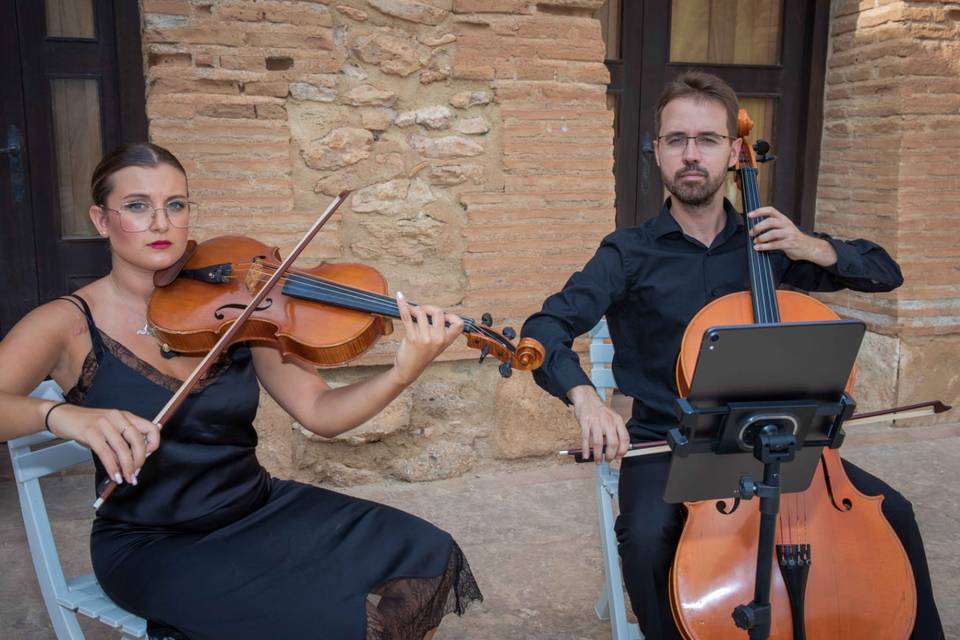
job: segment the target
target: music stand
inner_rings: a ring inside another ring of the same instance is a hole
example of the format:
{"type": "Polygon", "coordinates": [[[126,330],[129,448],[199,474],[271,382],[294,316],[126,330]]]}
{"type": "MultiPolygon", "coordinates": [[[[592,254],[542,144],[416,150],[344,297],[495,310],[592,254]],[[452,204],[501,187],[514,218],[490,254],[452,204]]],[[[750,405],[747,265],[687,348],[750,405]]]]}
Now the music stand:
{"type": "Polygon", "coordinates": [[[842,441],[842,422],[852,414],[855,403],[844,391],[866,328],[861,321],[835,321],[713,327],[704,333],[689,395],[676,401],[679,426],[669,431],[667,441],[673,452],[664,498],[669,503],[734,497],[747,500],[759,495],[761,512],[754,601],[737,607],[732,614],[737,626],[747,630],[750,640],[768,639],[771,623],[769,598],[776,523],[781,492],[800,492],[809,486],[824,446],[839,447],[842,441]],[[763,482],[753,481],[762,472],[763,482]]]}

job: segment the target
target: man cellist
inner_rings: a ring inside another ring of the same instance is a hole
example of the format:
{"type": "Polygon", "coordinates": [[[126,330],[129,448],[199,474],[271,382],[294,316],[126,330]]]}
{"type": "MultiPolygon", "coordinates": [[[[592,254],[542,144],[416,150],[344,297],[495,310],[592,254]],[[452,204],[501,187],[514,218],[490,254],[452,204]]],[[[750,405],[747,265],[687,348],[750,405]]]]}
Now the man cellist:
{"type": "MultiPolygon", "coordinates": [[[[676,392],[674,366],[685,326],[699,309],[714,298],[749,287],[748,265],[743,257],[748,236],[739,214],[723,194],[724,177],[737,160],[741,141],[736,136],[738,101],[732,89],[715,75],[689,71],[668,84],[657,101],[655,156],[669,194],[658,215],[639,226],[619,229],[605,238],[590,261],[524,323],[522,334],[539,340],[547,350],[544,364],[533,375],[539,385],[573,407],[582,432],[582,450],[592,449],[593,459],[622,457],[630,441],[661,440],[676,423],[672,408],[676,392]],[[615,347],[614,372],[620,390],[633,398],[632,416],[627,423],[601,401],[571,348],[573,339],[591,328],[605,315],[615,347]]],[[[661,455],[623,459],[619,485],[620,514],[615,525],[627,591],[642,631],[649,640],[679,638],[668,599],[668,574],[682,526],[680,506],[662,501],[670,457],[661,455]]],[[[771,207],[762,207],[749,215],[765,219],[754,228],[750,240],[758,251],[768,252],[776,281],[807,291],[831,291],[844,288],[874,292],[890,291],[903,283],[899,267],[883,248],[866,240],[843,241],[799,229],[787,216],[771,207]]],[[[910,558],[916,582],[918,608],[913,638],[926,640],[944,637],[932,592],[922,541],[910,502],[880,480],[844,460],[844,468],[854,485],[866,495],[884,495],[883,511],[910,558]]]]}

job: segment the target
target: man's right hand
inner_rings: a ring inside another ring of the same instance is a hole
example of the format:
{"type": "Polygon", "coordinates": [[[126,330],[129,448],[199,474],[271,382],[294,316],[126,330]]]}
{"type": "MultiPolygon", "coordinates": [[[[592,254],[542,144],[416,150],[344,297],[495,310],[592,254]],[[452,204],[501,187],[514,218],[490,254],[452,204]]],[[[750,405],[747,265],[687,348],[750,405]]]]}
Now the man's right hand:
{"type": "Polygon", "coordinates": [[[593,387],[589,385],[580,385],[569,390],[568,397],[574,405],[576,417],[581,428],[581,451],[584,459],[590,459],[592,450],[592,459],[599,464],[604,455],[610,461],[623,456],[629,449],[629,436],[622,416],[605,405],[593,387]]]}

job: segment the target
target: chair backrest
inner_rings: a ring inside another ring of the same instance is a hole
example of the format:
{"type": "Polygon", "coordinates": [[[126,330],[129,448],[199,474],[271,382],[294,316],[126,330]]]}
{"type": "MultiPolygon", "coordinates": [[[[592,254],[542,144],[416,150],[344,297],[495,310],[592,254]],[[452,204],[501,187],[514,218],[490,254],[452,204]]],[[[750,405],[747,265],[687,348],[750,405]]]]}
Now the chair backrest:
{"type": "Polygon", "coordinates": [[[611,366],[614,354],[614,348],[611,342],[606,319],[604,318],[590,331],[591,341],[589,349],[591,362],[590,378],[602,400],[607,400],[617,386],[611,366]]]}
{"type": "MultiPolygon", "coordinates": [[[[10,455],[31,555],[45,605],[58,639],[83,640],[83,632],[77,621],[76,612],[98,620],[117,629],[127,638],[140,638],[146,636],[146,622],[116,606],[103,594],[92,573],[67,579],[64,575],[50,523],[39,480],[44,476],[81,463],[87,463],[92,459],[90,451],[73,441],[54,442],[58,439],[51,433],[43,431],[11,440],[7,443],[10,455]]],[[[62,391],[53,381],[45,381],[31,393],[32,397],[59,401],[64,399],[62,391]]]]}

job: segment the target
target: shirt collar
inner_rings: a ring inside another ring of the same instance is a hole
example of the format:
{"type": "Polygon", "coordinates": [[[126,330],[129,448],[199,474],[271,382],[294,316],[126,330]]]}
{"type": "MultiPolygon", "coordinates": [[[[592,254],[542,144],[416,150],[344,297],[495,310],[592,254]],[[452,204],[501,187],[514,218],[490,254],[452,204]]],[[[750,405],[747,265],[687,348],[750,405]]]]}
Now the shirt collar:
{"type": "MultiPolygon", "coordinates": [[[[681,228],[670,212],[672,200],[669,196],[664,202],[655,223],[654,230],[657,239],[674,232],[683,233],[681,228]]],[[[728,199],[724,198],[723,205],[726,218],[726,224],[713,244],[721,244],[732,237],[742,223],[742,219],[739,213],[728,199]]]]}

